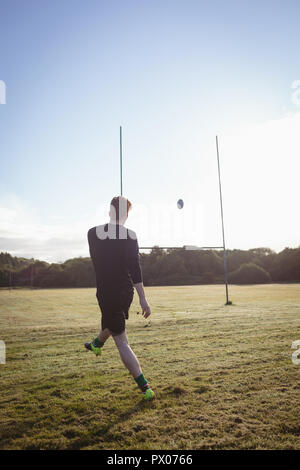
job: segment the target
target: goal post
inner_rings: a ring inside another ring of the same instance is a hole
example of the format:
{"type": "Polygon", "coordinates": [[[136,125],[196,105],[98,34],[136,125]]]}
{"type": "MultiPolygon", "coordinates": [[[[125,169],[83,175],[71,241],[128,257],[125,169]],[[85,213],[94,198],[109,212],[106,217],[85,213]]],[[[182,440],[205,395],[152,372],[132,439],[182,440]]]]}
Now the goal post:
{"type": "MultiPolygon", "coordinates": [[[[222,235],[223,246],[207,247],[199,247],[195,245],[186,245],[182,247],[179,246],[175,247],[164,247],[156,246],[140,247],[141,250],[151,250],[157,248],[165,250],[180,249],[184,249],[188,251],[211,250],[223,250],[224,279],[225,288],[226,296],[226,301],[225,305],[232,305],[232,303],[229,299],[228,286],[228,279],[227,256],[225,238],[224,218],[223,209],[222,187],[221,182],[221,174],[219,152],[219,147],[218,136],[216,136],[216,144],[217,164],[218,172],[219,194],[221,219],[222,235]]],[[[123,156],[122,133],[122,126],[120,126],[120,194],[123,195],[123,156]]]]}
{"type": "Polygon", "coordinates": [[[176,250],[182,249],[186,251],[191,251],[214,250],[223,250],[224,275],[225,292],[226,296],[226,301],[225,305],[232,305],[232,303],[229,299],[228,286],[228,277],[226,257],[226,250],[224,246],[218,246],[210,247],[206,246],[202,247],[194,245],[174,246],[170,247],[155,245],[156,246],[146,247],[139,247],[140,250],[151,250],[157,248],[155,249],[166,250],[176,250]]]}

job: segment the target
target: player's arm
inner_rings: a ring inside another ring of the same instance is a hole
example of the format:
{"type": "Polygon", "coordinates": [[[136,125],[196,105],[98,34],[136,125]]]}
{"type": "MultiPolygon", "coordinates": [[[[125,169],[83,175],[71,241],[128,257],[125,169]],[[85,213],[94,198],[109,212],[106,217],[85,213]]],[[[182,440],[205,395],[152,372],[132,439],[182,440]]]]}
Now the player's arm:
{"type": "Polygon", "coordinates": [[[127,255],[126,253],[127,264],[134,286],[139,296],[139,299],[142,310],[142,314],[146,319],[151,314],[151,310],[146,298],[143,282],[141,269],[139,259],[139,252],[138,243],[136,237],[133,239],[129,238],[127,241],[127,255]]]}
{"type": "Polygon", "coordinates": [[[139,296],[139,299],[142,310],[142,315],[146,318],[148,318],[150,316],[151,312],[151,310],[146,298],[144,288],[143,282],[141,282],[134,284],[134,285],[139,296]]]}

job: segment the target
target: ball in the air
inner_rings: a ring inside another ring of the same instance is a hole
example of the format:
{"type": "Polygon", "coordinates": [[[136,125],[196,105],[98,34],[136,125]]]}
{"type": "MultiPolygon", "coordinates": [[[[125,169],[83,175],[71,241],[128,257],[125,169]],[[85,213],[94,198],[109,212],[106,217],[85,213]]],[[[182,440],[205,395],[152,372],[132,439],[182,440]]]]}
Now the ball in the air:
{"type": "Polygon", "coordinates": [[[177,201],[177,205],[178,209],[182,209],[184,205],[184,203],[182,199],[180,199],[177,201]]]}

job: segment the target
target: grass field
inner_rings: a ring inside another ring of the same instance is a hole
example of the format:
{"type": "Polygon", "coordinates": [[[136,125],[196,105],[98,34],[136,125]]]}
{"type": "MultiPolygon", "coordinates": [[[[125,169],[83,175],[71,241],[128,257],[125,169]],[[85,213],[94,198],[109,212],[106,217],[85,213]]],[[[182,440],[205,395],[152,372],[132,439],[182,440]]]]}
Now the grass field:
{"type": "Polygon", "coordinates": [[[0,449],[194,449],[300,449],[300,367],[291,362],[291,342],[300,339],[300,285],[265,285],[261,286],[230,287],[230,296],[235,305],[224,307],[224,286],[151,287],[146,289],[153,310],[151,326],[137,313],[138,307],[136,298],[132,307],[128,324],[128,334],[133,350],[137,353],[145,374],[157,394],[153,403],[143,403],[135,383],[123,367],[112,339],[105,345],[102,357],[98,358],[84,350],[83,342],[95,336],[99,326],[99,314],[94,289],[30,290],[0,291],[0,338],[6,342],[8,362],[0,367],[0,449]]]}

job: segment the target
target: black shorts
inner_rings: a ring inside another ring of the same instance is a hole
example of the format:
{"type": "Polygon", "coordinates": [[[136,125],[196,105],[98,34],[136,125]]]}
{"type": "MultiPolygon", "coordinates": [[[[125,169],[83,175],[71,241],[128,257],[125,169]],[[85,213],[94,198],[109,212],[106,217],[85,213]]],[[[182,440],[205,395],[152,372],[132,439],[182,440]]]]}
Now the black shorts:
{"type": "Polygon", "coordinates": [[[101,311],[102,317],[101,322],[101,326],[102,330],[108,328],[113,336],[119,335],[125,331],[125,322],[129,317],[129,309],[133,299],[134,290],[123,290],[116,296],[109,298],[110,297],[102,298],[105,297],[101,295],[97,295],[98,301],[101,311]]]}

